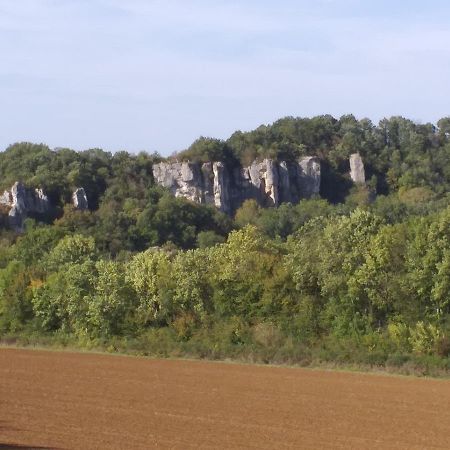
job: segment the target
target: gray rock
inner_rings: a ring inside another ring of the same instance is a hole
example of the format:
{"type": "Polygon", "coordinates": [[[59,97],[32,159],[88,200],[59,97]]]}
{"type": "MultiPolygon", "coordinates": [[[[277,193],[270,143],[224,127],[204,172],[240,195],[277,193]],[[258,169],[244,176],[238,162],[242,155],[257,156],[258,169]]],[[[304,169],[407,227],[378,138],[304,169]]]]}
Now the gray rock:
{"type": "Polygon", "coordinates": [[[365,179],[365,170],[363,162],[361,157],[359,153],[355,153],[350,156],[350,176],[352,180],[355,184],[365,184],[366,180],[365,179]]]}
{"type": "Polygon", "coordinates": [[[286,161],[282,161],[279,165],[278,171],[279,175],[279,182],[280,202],[292,202],[293,197],[292,193],[291,184],[291,179],[292,177],[290,171],[290,166],[286,161]]]}
{"type": "Polygon", "coordinates": [[[302,198],[309,198],[314,195],[318,195],[320,193],[321,171],[320,161],[315,157],[308,156],[303,158],[299,160],[299,176],[300,190],[302,198]]]}
{"type": "Polygon", "coordinates": [[[213,167],[213,163],[207,162],[202,165],[201,170],[202,177],[203,181],[203,190],[204,200],[206,204],[210,204],[215,205],[214,180],[215,177],[213,167]]]}
{"type": "Polygon", "coordinates": [[[22,182],[16,182],[12,187],[10,191],[5,191],[0,197],[0,203],[9,209],[8,214],[9,226],[16,231],[19,232],[23,231],[23,224],[26,218],[31,214],[46,214],[50,209],[50,204],[48,198],[44,193],[42,189],[27,189],[22,182]]]}
{"type": "Polygon", "coordinates": [[[87,210],[89,206],[87,196],[85,191],[83,187],[79,188],[78,188],[73,192],[72,197],[72,203],[75,208],[75,209],[82,210],[87,210]]]}
{"type": "Polygon", "coordinates": [[[182,181],[186,183],[191,182],[193,181],[195,177],[194,174],[195,166],[187,162],[183,162],[181,165],[181,177],[182,181]]]}
{"type": "Polygon", "coordinates": [[[261,162],[255,161],[248,167],[243,169],[241,173],[242,180],[236,184],[243,186],[243,192],[241,192],[242,200],[246,198],[252,198],[256,200],[261,204],[265,206],[277,206],[279,203],[279,177],[277,163],[274,161],[269,159],[265,159],[261,162]]]}
{"type": "Polygon", "coordinates": [[[177,197],[183,197],[198,203],[204,203],[203,191],[204,187],[203,178],[201,174],[201,170],[198,164],[188,162],[178,163],[163,163],[165,162],[153,165],[153,175],[156,182],[161,185],[170,189],[173,194],[177,197]]]}
{"type": "Polygon", "coordinates": [[[49,200],[47,196],[45,194],[42,189],[38,188],[40,189],[35,189],[34,194],[34,212],[38,213],[43,214],[49,211],[50,207],[49,200]]]}
{"type": "Polygon", "coordinates": [[[267,158],[263,163],[265,166],[265,171],[263,175],[264,182],[265,188],[266,202],[268,206],[279,206],[279,181],[278,166],[276,162],[267,158]]]}
{"type": "Polygon", "coordinates": [[[153,175],[156,182],[160,185],[164,187],[172,189],[175,183],[176,170],[172,167],[174,164],[162,162],[161,163],[153,165],[153,175]]]}
{"type": "MultiPolygon", "coordinates": [[[[20,182],[16,182],[12,187],[9,193],[10,203],[5,205],[11,207],[8,214],[9,224],[11,228],[18,232],[23,231],[23,223],[27,216],[27,203],[29,203],[29,199],[24,185],[20,182]]],[[[6,191],[4,195],[5,197],[6,191]]]]}
{"type": "Polygon", "coordinates": [[[263,206],[277,206],[283,202],[297,202],[303,198],[308,198],[320,191],[320,161],[314,157],[304,157],[296,163],[284,161],[280,163],[270,159],[255,161],[248,167],[236,167],[232,170],[221,162],[208,162],[201,165],[187,162],[181,163],[177,162],[171,163],[165,162],[153,165],[153,173],[155,181],[162,186],[169,188],[174,195],[183,197],[198,203],[212,204],[222,211],[231,214],[247,199],[254,199],[263,206]]]}
{"type": "Polygon", "coordinates": [[[222,162],[213,162],[214,186],[214,203],[217,208],[222,211],[231,215],[232,211],[232,205],[230,199],[230,188],[229,177],[228,172],[225,166],[222,162]]]}
{"type": "Polygon", "coordinates": [[[6,206],[11,206],[12,202],[12,199],[10,191],[5,190],[3,194],[0,195],[0,204],[6,206]]]}

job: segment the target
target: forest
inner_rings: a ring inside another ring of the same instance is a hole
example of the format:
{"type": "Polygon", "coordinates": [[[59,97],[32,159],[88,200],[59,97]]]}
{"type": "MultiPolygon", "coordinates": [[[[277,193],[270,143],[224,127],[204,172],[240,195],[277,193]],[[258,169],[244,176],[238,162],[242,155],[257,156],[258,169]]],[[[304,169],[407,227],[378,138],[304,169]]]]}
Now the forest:
{"type": "Polygon", "coordinates": [[[371,366],[429,374],[450,370],[450,117],[434,123],[419,124],[399,116],[381,120],[378,125],[347,115],[337,119],[327,115],[310,118],[287,117],[249,132],[236,131],[228,140],[201,137],[184,151],[164,159],[159,153],[107,152],[97,148],[79,152],[66,148],[51,149],[43,144],[15,143],[0,153],[0,193],[19,181],[30,187],[44,189],[54,207],[46,214],[27,218],[23,233],[16,233],[7,226],[7,211],[0,209],[0,342],[21,344],[69,346],[156,356],[179,356],[307,365],[329,364],[371,366]],[[198,204],[172,195],[153,180],[152,165],[165,159],[197,161],[222,161],[231,167],[264,158],[295,160],[308,154],[319,157],[324,175],[319,196],[266,209],[249,199],[230,217],[211,206],[198,204]],[[348,156],[358,151],[364,160],[367,184],[356,186],[348,178],[348,156]],[[72,191],[83,186],[89,200],[89,210],[76,210],[70,203],[72,191]]]}

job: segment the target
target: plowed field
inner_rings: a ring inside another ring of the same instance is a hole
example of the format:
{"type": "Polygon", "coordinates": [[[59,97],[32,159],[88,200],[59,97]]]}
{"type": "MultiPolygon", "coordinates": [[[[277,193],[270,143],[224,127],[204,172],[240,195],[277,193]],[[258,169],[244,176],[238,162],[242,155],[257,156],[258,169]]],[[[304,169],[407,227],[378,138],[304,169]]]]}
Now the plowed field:
{"type": "Polygon", "coordinates": [[[123,449],[176,448],[246,448],[269,449],[285,448],[334,449],[415,449],[450,448],[450,382],[446,381],[322,371],[189,361],[155,360],[105,355],[0,349],[0,448],[123,449]]]}

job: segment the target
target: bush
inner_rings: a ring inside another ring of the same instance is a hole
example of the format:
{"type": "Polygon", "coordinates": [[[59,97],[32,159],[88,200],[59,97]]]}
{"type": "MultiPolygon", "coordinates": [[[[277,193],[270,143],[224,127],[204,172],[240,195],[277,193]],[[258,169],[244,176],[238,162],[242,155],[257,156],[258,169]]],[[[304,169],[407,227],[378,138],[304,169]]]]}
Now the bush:
{"type": "Polygon", "coordinates": [[[416,326],[410,330],[410,335],[409,342],[411,343],[412,349],[415,353],[427,355],[432,354],[436,350],[438,342],[442,340],[443,336],[441,331],[435,326],[431,324],[426,324],[423,321],[417,322],[416,326]]]}

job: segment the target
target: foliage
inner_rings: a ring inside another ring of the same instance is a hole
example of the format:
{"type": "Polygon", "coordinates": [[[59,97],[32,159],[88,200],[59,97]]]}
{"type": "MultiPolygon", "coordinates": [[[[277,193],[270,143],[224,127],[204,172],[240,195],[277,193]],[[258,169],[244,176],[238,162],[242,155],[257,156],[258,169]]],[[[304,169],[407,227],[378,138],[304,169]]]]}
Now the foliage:
{"type": "Polygon", "coordinates": [[[139,325],[145,325],[167,315],[166,293],[169,287],[169,275],[171,272],[171,262],[167,254],[161,251],[150,249],[145,252],[135,255],[125,268],[125,280],[132,286],[137,298],[136,319],[139,325]]]}
{"type": "Polygon", "coordinates": [[[377,125],[348,115],[343,117],[285,118],[250,132],[236,132],[226,141],[202,138],[176,157],[195,161],[220,160],[231,166],[267,157],[294,160],[305,155],[318,155],[327,181],[321,188],[322,198],[302,199],[296,206],[288,203],[267,210],[248,199],[231,218],[213,208],[173,197],[166,189],[154,185],[151,166],[162,158],[156,154],[110,153],[95,149],[79,152],[26,143],[14,144],[0,154],[0,188],[9,188],[17,179],[32,187],[43,187],[58,207],[42,223],[29,219],[21,236],[6,229],[7,219],[0,219],[0,333],[75,339],[81,344],[130,342],[143,354],[172,355],[183,354],[214,358],[241,357],[260,362],[286,361],[308,364],[310,360],[392,366],[419,364],[449,369],[450,309],[450,118],[441,119],[437,126],[416,123],[400,117],[384,119],[377,125]],[[369,181],[366,187],[352,188],[348,175],[348,156],[358,150],[363,156],[369,181]],[[82,185],[88,194],[90,210],[78,211],[69,205],[73,189],[82,185]]]}

